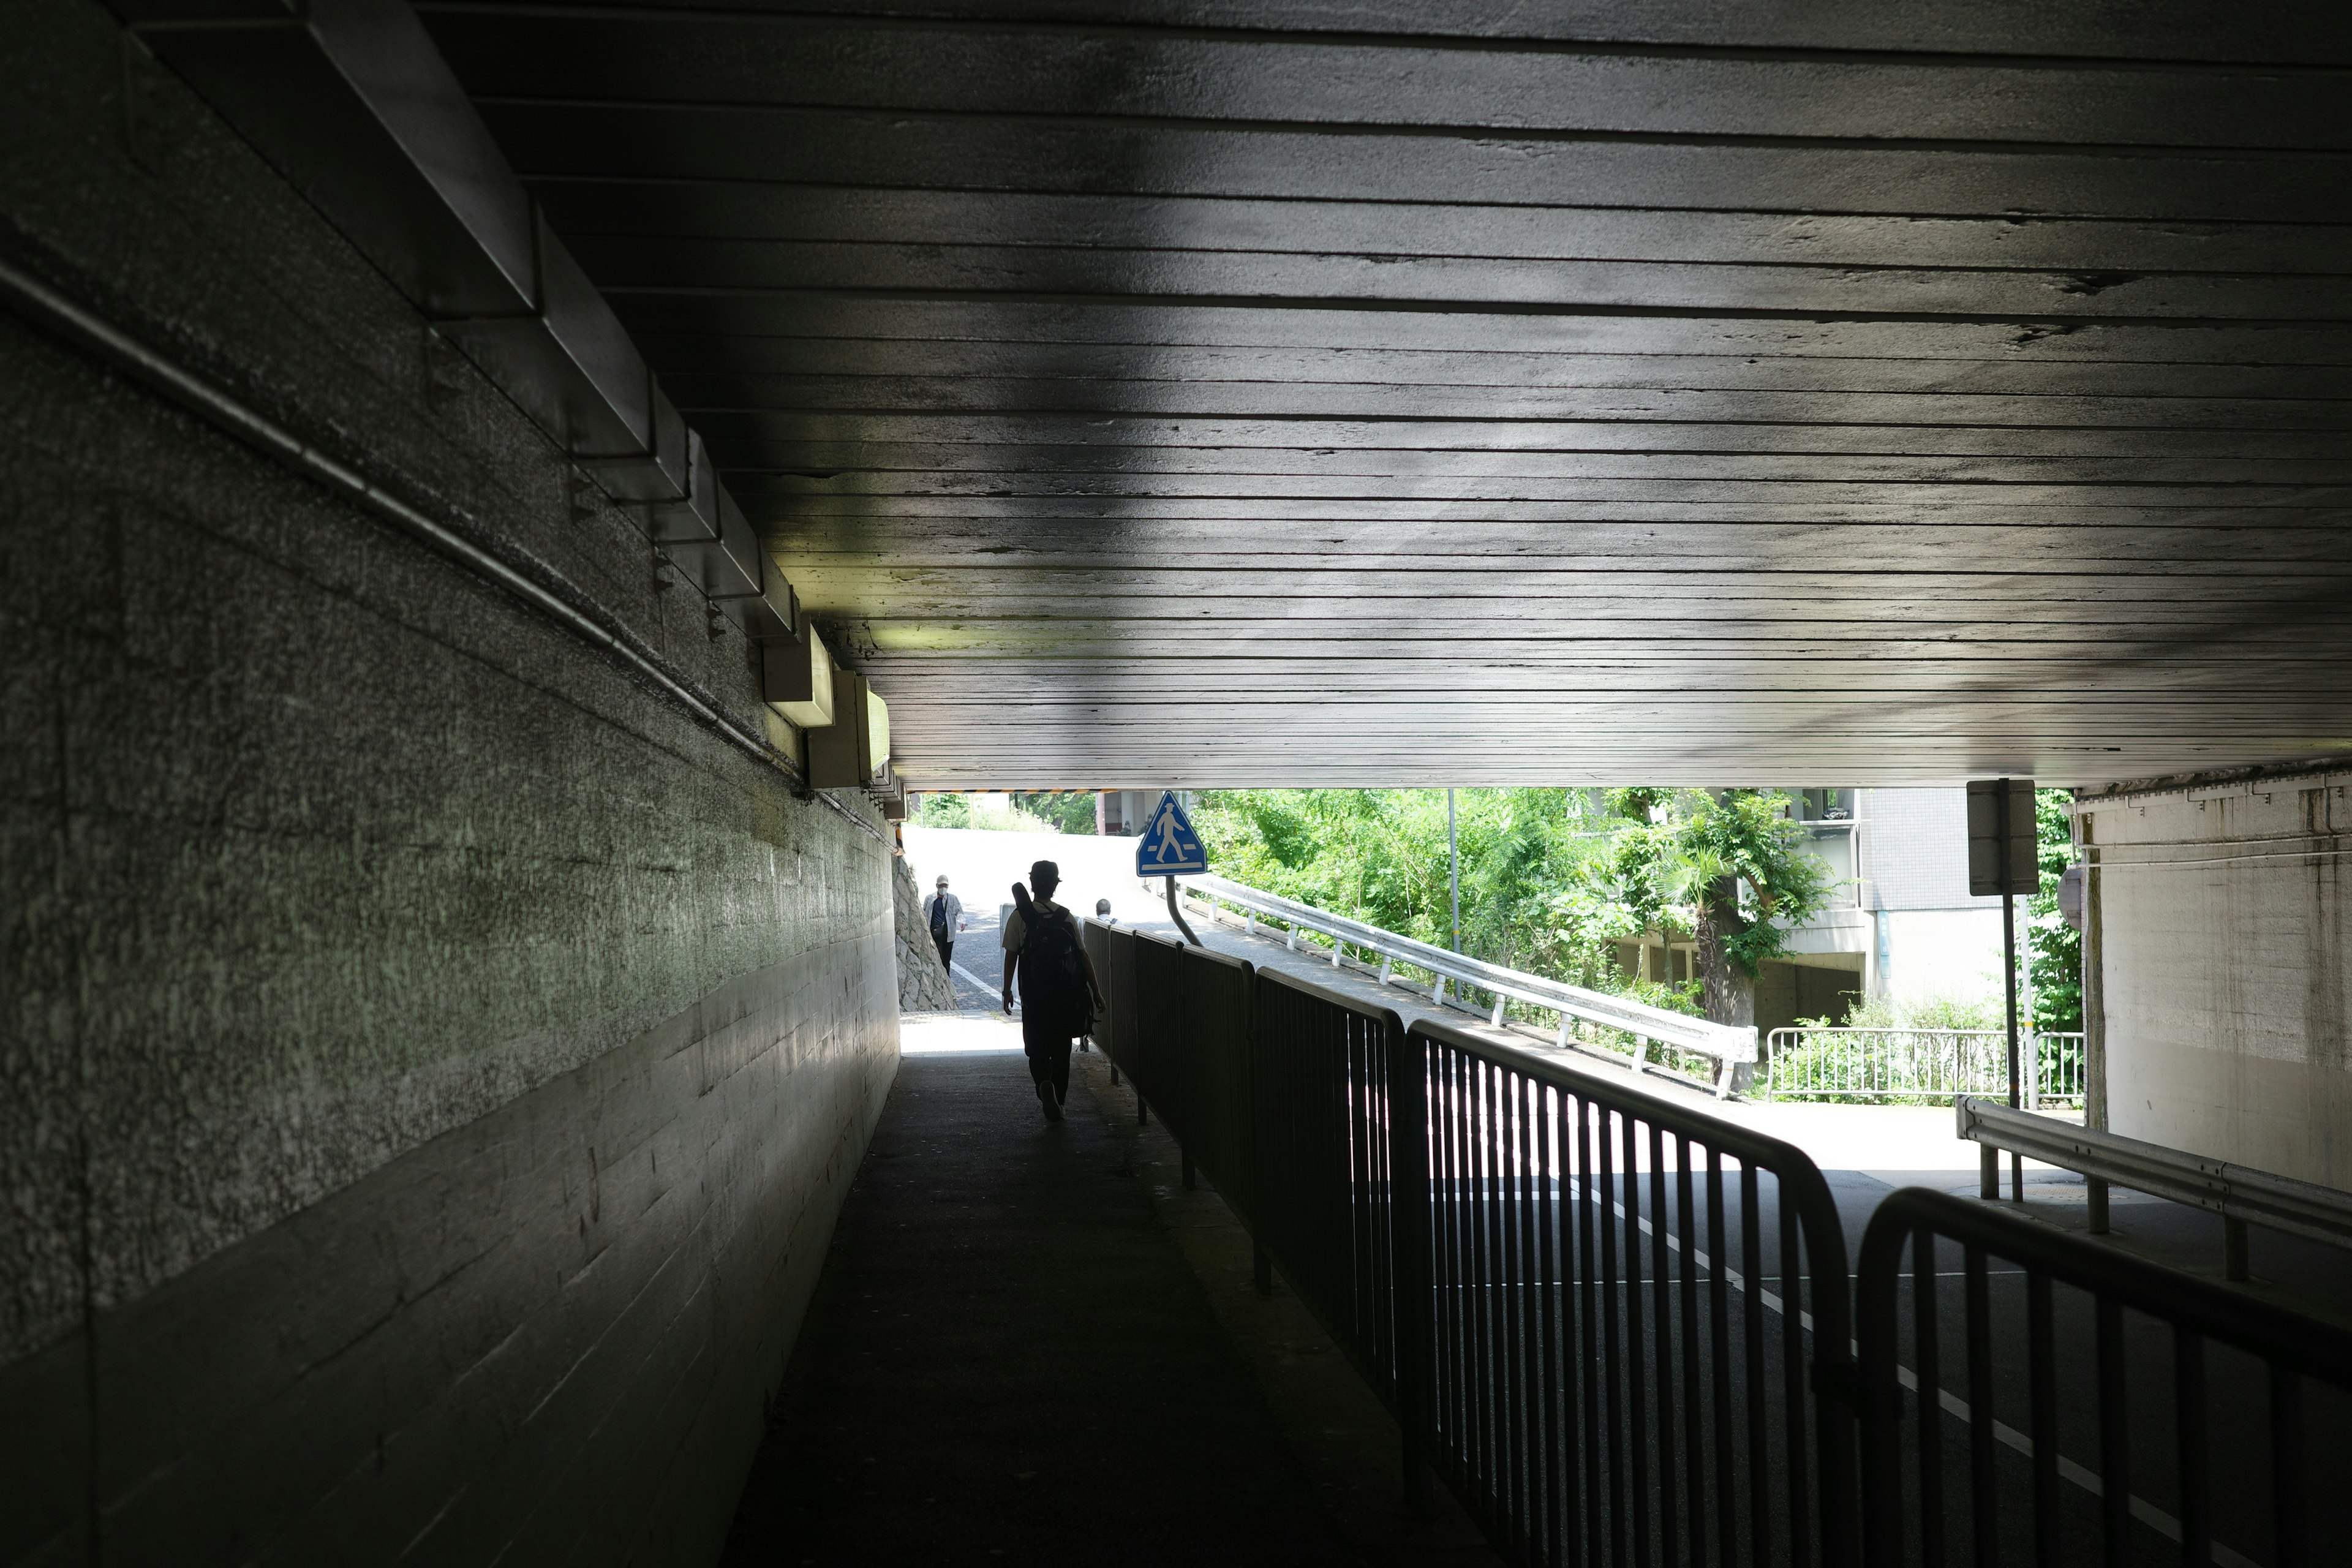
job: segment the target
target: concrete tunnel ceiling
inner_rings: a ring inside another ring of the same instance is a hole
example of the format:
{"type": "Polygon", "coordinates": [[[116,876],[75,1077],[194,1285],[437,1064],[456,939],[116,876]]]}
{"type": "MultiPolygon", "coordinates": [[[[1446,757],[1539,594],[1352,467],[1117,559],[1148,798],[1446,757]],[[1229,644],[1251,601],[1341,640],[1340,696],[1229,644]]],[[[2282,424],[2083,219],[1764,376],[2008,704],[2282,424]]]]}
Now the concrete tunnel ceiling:
{"type": "Polygon", "coordinates": [[[899,770],[914,786],[1944,780],[2002,770],[2085,783],[2329,755],[2352,744],[2352,14],[2340,7],[1990,4],[1346,5],[1308,0],[1044,0],[717,10],[435,0],[422,15],[500,144],[631,331],[817,619],[889,700],[899,770]]]}

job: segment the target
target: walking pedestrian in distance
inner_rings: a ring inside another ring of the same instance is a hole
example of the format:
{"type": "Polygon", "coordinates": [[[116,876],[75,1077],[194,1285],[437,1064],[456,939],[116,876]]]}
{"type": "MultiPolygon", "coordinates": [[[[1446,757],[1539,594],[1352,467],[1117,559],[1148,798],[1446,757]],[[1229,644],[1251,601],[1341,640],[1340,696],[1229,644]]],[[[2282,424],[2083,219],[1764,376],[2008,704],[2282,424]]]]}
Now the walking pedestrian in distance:
{"type": "Polygon", "coordinates": [[[1028,889],[1016,883],[1012,889],[1017,908],[1007,922],[1003,936],[1004,953],[1003,1004],[1007,1015],[1013,1012],[1016,973],[1021,994],[1024,1047],[1037,1094],[1047,1120],[1059,1122],[1066,1095],[1073,1039],[1087,1031],[1102,1004],[1101,992],[1073,914],[1051,900],[1060,880],[1056,864],[1042,859],[1031,868],[1028,889]]]}
{"type": "Polygon", "coordinates": [[[949,892],[950,879],[942,874],[937,879],[935,895],[926,905],[926,916],[931,939],[939,952],[943,969],[950,965],[955,935],[967,928],[962,907],[958,899],[949,892]]]}

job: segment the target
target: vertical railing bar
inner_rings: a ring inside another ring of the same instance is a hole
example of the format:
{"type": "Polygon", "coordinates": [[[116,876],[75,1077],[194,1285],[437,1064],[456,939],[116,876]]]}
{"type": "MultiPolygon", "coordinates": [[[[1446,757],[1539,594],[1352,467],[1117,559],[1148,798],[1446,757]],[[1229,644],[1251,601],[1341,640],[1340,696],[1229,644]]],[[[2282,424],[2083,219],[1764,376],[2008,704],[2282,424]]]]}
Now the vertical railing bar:
{"type": "Polygon", "coordinates": [[[2027,1270],[2029,1416],[2033,1454],[2034,1553],[2038,1568],[2059,1568],[2060,1517],[2055,1355],[2052,1280],[2044,1270],[2027,1270]]]}
{"type": "Polygon", "coordinates": [[[2121,1307],[2114,1299],[2102,1294],[2095,1300],[2095,1346],[2102,1494],[2103,1556],[2106,1568],[2126,1568],[2131,1555],[2127,1409],[2125,1351],[2121,1307]]]}
{"type": "Polygon", "coordinates": [[[1579,1411],[1583,1440],[1582,1497],[1579,1513],[1585,1524],[1585,1565],[1598,1565],[1604,1552],[1601,1429],[1601,1399],[1593,1384],[1599,1375],[1597,1300],[1598,1285],[1596,1207],[1601,1200],[1595,1170],[1593,1121],[1598,1108],[1581,1095],[1576,1099],[1580,1300],[1579,1411]]]}
{"type": "Polygon", "coordinates": [[[1932,1231],[1923,1226],[1914,1232],[1914,1306],[1921,1557],[1922,1568],[1944,1568],[1946,1523],[1943,1478],[1940,1352],[1937,1296],[1936,1240],[1932,1231]]]}
{"type": "Polygon", "coordinates": [[[1972,1244],[1964,1248],[1969,1389],[1972,1415],[1970,1420],[1972,1544],[1974,1560],[1979,1568],[1998,1568],[1997,1503],[1993,1424],[1993,1384],[1989,1281],[1984,1249],[1972,1244]]]}
{"type": "Polygon", "coordinates": [[[1499,1066],[1496,1072],[1498,1118],[1494,1135],[1497,1172],[1496,1228],[1498,1275],[1494,1287],[1500,1387],[1498,1394],[1497,1492],[1512,1551],[1524,1552],[1524,1496],[1520,1464],[1526,1448],[1519,1433],[1525,1394],[1517,1284],[1523,1261],[1519,1248],[1521,1207],[1517,1152],[1517,1128],[1524,1075],[1499,1066]]]}
{"type": "Polygon", "coordinates": [[[1521,1074],[1519,1091],[1514,1097],[1515,1112],[1518,1120],[1520,1157],[1517,1179],[1520,1233],[1518,1250],[1518,1367],[1516,1379],[1519,1391],[1516,1468],[1520,1489],[1523,1539],[1531,1542],[1542,1540],[1541,1448],[1537,1435],[1540,1427],[1541,1350],[1538,1326],[1540,1312],[1540,1270],[1536,1262],[1539,1195],[1536,1179],[1537,1131],[1542,1090],[1541,1081],[1521,1074]]]}
{"type": "Polygon", "coordinates": [[[1710,1384],[1714,1410],[1716,1504],[1718,1559],[1727,1562],[1735,1556],[1737,1545],[1737,1510],[1728,1312],[1723,1166],[1721,1152],[1711,1145],[1706,1148],[1706,1253],[1710,1260],[1707,1279],[1712,1362],[1710,1384]]]}
{"type": "Polygon", "coordinates": [[[1604,1107],[1601,1112],[1599,1189],[1601,1208],[1601,1297],[1604,1355],[1600,1371],[1605,1381],[1609,1452],[1610,1559],[1612,1564],[1625,1563],[1628,1542],[1628,1512],[1623,1439],[1626,1427],[1620,1369],[1625,1364],[1621,1339],[1616,1245],[1617,1230],[1608,1205],[1616,1202],[1620,1192],[1613,1175],[1610,1132],[1612,1112],[1604,1107]]]}
{"type": "Polygon", "coordinates": [[[1433,1359],[1438,1372],[1435,1407],[1441,1436],[1435,1452],[1448,1479],[1459,1478],[1458,1453],[1463,1427],[1460,1323],[1461,1279],[1458,1204],[1461,1100],[1457,1090],[1458,1056],[1451,1047],[1434,1044],[1437,1144],[1433,1205],[1433,1225],[1438,1258],[1437,1350],[1433,1359]]]}
{"type": "MultiPolygon", "coordinates": [[[[1649,1398],[1643,1328],[1641,1309],[1643,1291],[1641,1187],[1639,1178],[1641,1122],[1628,1113],[1617,1119],[1623,1172],[1616,1192],[1623,1236],[1625,1272],[1622,1313],[1626,1351],[1623,1370],[1630,1444],[1623,1461],[1629,1474],[1630,1517],[1627,1521],[1632,1557],[1636,1563],[1653,1561],[1651,1551],[1649,1398]]],[[[1664,1560],[1671,1561],[1671,1546],[1667,1547],[1664,1560]]]]}
{"type": "Polygon", "coordinates": [[[2206,1394],[2202,1337],[2184,1329],[2175,1328],[2176,1407],[2182,1562],[2203,1568],[2210,1560],[2210,1514],[2206,1394]]]}
{"type": "Polygon", "coordinates": [[[1675,1134],[1677,1233],[1681,1242],[1679,1305],[1682,1356],[1683,1442],[1685,1494],[1684,1500],[1688,1551],[1693,1563],[1707,1561],[1707,1545],[1702,1379],[1705,1374],[1699,1320],[1696,1210],[1691,1141],[1687,1134],[1675,1134]]]}
{"type": "Polygon", "coordinates": [[[1465,1354],[1464,1382],[1463,1472],[1474,1517],[1484,1517],[1487,1484],[1486,1426],[1489,1405],[1483,1296],[1485,1274],[1484,1222],[1484,1140],[1482,1118],[1485,1064],[1475,1056],[1464,1057],[1463,1267],[1465,1288],[1463,1304],[1465,1354]]]}
{"type": "Polygon", "coordinates": [[[1755,1568],[1766,1568],[1770,1562],[1772,1539],[1769,1457],[1769,1421],[1765,1394],[1765,1347],[1761,1286],[1760,1195],[1758,1168],[1750,1160],[1741,1160],[1741,1235],[1738,1266],[1745,1282],[1742,1291],[1743,1353],[1747,1445],[1746,1469],[1749,1503],[1750,1558],[1755,1568]]]}
{"type": "Polygon", "coordinates": [[[1544,1562],[1554,1564],[1565,1563],[1569,1543],[1563,1475],[1574,1476],[1573,1430],[1561,1405],[1563,1331],[1561,1225],[1565,1153],[1560,1134],[1560,1117],[1565,1096],[1555,1087],[1539,1085],[1541,1177],[1538,1262],[1540,1284],[1539,1332],[1542,1420],[1537,1436],[1543,1464],[1544,1562]]]}
{"type": "MultiPolygon", "coordinates": [[[[1650,1328],[1654,1367],[1652,1384],[1657,1392],[1654,1411],[1656,1428],[1656,1483],[1659,1560],[1669,1564],[1679,1561],[1681,1534],[1675,1470],[1677,1436],[1674,1412],[1675,1361],[1672,1331],[1673,1290],[1670,1210],[1664,1129],[1657,1121],[1648,1123],[1650,1166],[1649,1208],[1651,1255],[1650,1328]]],[[[1650,1489],[1640,1486],[1646,1500],[1650,1489]]],[[[1645,1520],[1649,1510],[1645,1500],[1643,1512],[1645,1520]]]]}
{"type": "Polygon", "coordinates": [[[1431,1250],[1432,1172],[1427,1109],[1428,1068],[1424,1047],[1406,1037],[1393,1018],[1382,1021],[1387,1041],[1387,1142],[1391,1224],[1392,1330],[1396,1347],[1402,1463],[1408,1505],[1425,1511],[1431,1427],[1433,1326],[1431,1250]]]}
{"type": "Polygon", "coordinates": [[[1481,1385],[1486,1398],[1482,1425],[1484,1497],[1498,1534],[1508,1533],[1505,1515],[1506,1483],[1505,1411],[1508,1391],[1500,1385],[1507,1359],[1505,1309],[1507,1266],[1504,1256],[1501,1149],[1498,1130],[1503,1069],[1493,1062],[1481,1061],[1479,1106],[1482,1171],[1480,1184],[1480,1233],[1484,1255],[1479,1275],[1483,1345],[1481,1385]]]}
{"type": "Polygon", "coordinates": [[[1810,1494],[1807,1483],[1808,1388],[1802,1324],[1807,1300],[1801,1254],[1799,1213],[1790,1200],[1787,1183],[1776,1172],[1776,1195],[1781,1235],[1780,1283],[1782,1299],[1782,1365],[1784,1384],[1785,1452],[1790,1473],[1786,1492],[1790,1516],[1790,1562],[1802,1564],[1812,1559],[1810,1494]]]}

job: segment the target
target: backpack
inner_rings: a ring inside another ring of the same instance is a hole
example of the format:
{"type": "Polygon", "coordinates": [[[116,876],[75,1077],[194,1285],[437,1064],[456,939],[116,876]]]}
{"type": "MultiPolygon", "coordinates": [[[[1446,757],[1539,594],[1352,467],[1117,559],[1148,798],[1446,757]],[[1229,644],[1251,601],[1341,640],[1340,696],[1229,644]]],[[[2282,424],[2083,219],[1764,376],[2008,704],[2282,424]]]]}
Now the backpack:
{"type": "Polygon", "coordinates": [[[1018,959],[1018,977],[1025,1008],[1042,1019],[1066,1026],[1072,1036],[1084,1032],[1091,1021],[1092,1011],[1076,919],[1065,908],[1046,916],[1024,900],[1024,917],[1025,928],[1018,959]]]}
{"type": "Polygon", "coordinates": [[[929,931],[934,942],[944,942],[950,939],[949,924],[944,896],[935,896],[930,902],[929,917],[929,931]]]}

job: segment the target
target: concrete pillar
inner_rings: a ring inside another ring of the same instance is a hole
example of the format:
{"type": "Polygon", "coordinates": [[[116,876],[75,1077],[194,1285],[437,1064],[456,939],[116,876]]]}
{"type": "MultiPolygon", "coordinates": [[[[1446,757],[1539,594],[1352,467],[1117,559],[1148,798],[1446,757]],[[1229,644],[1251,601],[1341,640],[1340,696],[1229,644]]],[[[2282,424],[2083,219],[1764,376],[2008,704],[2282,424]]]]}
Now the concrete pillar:
{"type": "Polygon", "coordinates": [[[2330,1185],[2352,1188],[2352,1047],[2347,1047],[2347,991],[2352,991],[2352,957],[2345,925],[2347,849],[2352,849],[2352,774],[2305,773],[2107,795],[2080,804],[2095,857],[2085,964],[2097,994],[2089,1016],[2105,1078],[2104,1115],[2111,1131],[2330,1185]]]}

